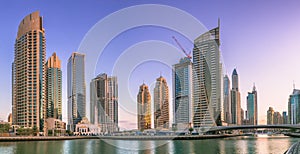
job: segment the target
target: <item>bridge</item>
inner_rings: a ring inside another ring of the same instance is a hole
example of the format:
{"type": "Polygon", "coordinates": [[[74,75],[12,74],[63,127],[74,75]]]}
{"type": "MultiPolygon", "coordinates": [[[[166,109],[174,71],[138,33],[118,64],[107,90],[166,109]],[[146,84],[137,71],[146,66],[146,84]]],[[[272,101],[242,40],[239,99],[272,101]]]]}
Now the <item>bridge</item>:
{"type": "Polygon", "coordinates": [[[300,129],[300,124],[280,124],[278,125],[244,125],[228,126],[218,126],[212,127],[207,131],[211,132],[220,131],[229,130],[233,130],[248,129],[252,129],[267,128],[271,128],[288,129],[300,129]]]}

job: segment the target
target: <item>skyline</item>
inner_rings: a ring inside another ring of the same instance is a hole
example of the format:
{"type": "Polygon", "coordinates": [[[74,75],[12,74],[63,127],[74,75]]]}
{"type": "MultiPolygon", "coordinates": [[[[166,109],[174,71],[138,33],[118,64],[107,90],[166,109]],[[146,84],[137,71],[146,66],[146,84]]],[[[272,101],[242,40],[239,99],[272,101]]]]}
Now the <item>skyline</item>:
{"type": "MultiPolygon", "coordinates": [[[[221,14],[221,49],[223,53],[224,64],[229,76],[233,68],[237,67],[239,72],[240,78],[241,103],[244,110],[246,109],[246,99],[247,93],[251,91],[253,83],[254,81],[256,83],[258,91],[258,99],[259,121],[262,121],[261,116],[264,116],[266,122],[266,112],[269,106],[275,107],[279,111],[287,111],[287,105],[289,96],[292,92],[292,81],[294,80],[296,84],[300,82],[300,74],[286,69],[291,66],[291,70],[296,70],[299,65],[292,59],[297,57],[296,54],[292,54],[290,53],[300,49],[300,46],[292,42],[299,39],[300,30],[293,30],[290,28],[287,29],[287,33],[279,33],[284,37],[276,37],[278,33],[281,29],[277,29],[277,31],[269,31],[279,26],[275,24],[273,28],[267,26],[261,29],[256,27],[261,23],[252,26],[259,32],[250,34],[249,32],[245,37],[248,36],[247,41],[243,42],[243,38],[241,38],[233,31],[237,30],[240,36],[244,31],[235,27],[246,23],[244,23],[228,20],[228,16],[221,14]],[[256,52],[254,52],[256,48],[262,49],[258,51],[262,51],[267,47],[257,48],[265,45],[269,40],[272,47],[271,47],[260,55],[256,52]],[[292,56],[283,63],[274,63],[275,60],[280,60],[286,56],[292,56]],[[279,73],[276,71],[272,73],[272,69],[278,64],[278,71],[282,71],[285,73],[279,73]],[[270,73],[266,73],[258,67],[265,68],[265,67],[269,68],[270,73]],[[282,55],[284,49],[289,50],[289,47],[292,48],[286,55],[282,55]],[[279,90],[274,90],[274,83],[278,84],[279,90]],[[255,72],[262,72],[262,76],[267,75],[263,77],[255,72]],[[282,80],[282,75],[290,76],[283,78],[286,80],[282,80]],[[266,38],[265,34],[269,34],[272,33],[269,37],[266,38]],[[253,50],[253,52],[244,54],[246,53],[244,52],[253,50]],[[275,102],[277,99],[277,104],[264,102],[275,102]],[[292,41],[290,35],[295,35],[292,41]],[[248,47],[250,48],[245,50],[239,50],[248,47]],[[259,33],[260,30],[264,31],[265,33],[259,33]],[[280,38],[277,43],[275,38],[280,38]],[[291,30],[294,34],[288,34],[291,30]],[[261,41],[260,39],[264,40],[265,38],[268,41],[261,41]],[[249,61],[252,57],[255,60],[249,61]],[[273,82],[270,80],[273,76],[273,82]],[[253,64],[252,61],[258,62],[253,64]],[[279,97],[272,98],[277,95],[279,97]],[[282,48],[281,51],[277,48],[282,48]],[[256,36],[252,35],[259,34],[256,36]],[[265,63],[266,61],[270,63],[265,63]]],[[[63,83],[63,102],[63,121],[66,121],[66,109],[67,105],[66,96],[66,79],[67,73],[66,69],[67,59],[73,51],[76,51],[79,44],[85,33],[90,28],[103,17],[119,9],[132,5],[133,4],[121,4],[112,8],[99,16],[95,15],[91,19],[89,15],[88,20],[92,20],[78,32],[75,25],[75,32],[68,30],[68,28],[61,30],[56,26],[56,20],[63,21],[61,18],[53,19],[57,17],[57,14],[52,14],[45,8],[47,3],[38,3],[40,6],[39,10],[44,19],[44,26],[46,30],[47,46],[47,59],[55,50],[62,61],[63,83]],[[63,35],[71,35],[77,35],[73,37],[56,39],[63,35]],[[64,41],[73,38],[65,44],[64,41]],[[62,33],[62,31],[66,33],[59,35],[56,33],[62,33]],[[76,36],[81,34],[81,37],[76,36]],[[68,53],[62,54],[65,52],[70,52],[68,53]]],[[[0,51],[12,51],[10,52],[1,52],[5,54],[1,59],[1,72],[8,72],[1,77],[1,83],[5,88],[1,89],[0,96],[1,100],[0,104],[5,106],[0,109],[0,119],[6,120],[8,115],[7,109],[11,110],[11,96],[10,92],[11,86],[9,81],[11,81],[11,63],[13,60],[13,47],[14,39],[4,39],[7,38],[14,38],[16,35],[18,22],[24,17],[35,10],[37,6],[32,6],[32,10],[28,11],[21,11],[12,15],[17,16],[13,22],[17,24],[9,24],[13,21],[8,20],[8,22],[3,24],[5,28],[6,23],[11,27],[5,32],[1,29],[0,35],[5,37],[0,37],[0,51]],[[11,35],[4,35],[11,32],[11,35]]],[[[201,9],[194,10],[192,5],[187,6],[182,4],[172,4],[170,5],[184,10],[198,18],[209,29],[216,27],[217,19],[216,15],[212,15],[212,17],[204,17],[197,14],[201,9]]],[[[152,76],[157,76],[159,70],[153,70],[157,73],[148,78],[144,79],[148,85],[156,80],[152,76]]],[[[165,38],[171,35],[161,37],[162,40],[169,42],[178,48],[171,38],[165,38]]],[[[136,32],[129,32],[124,34],[126,36],[132,36],[136,35],[136,32]]],[[[124,41],[122,35],[114,40],[116,42],[124,41]]],[[[187,41],[183,41],[183,47],[189,47],[190,45],[187,41]]],[[[131,43],[131,40],[121,45],[121,48],[131,43]]],[[[111,50],[116,49],[116,47],[109,47],[105,50],[111,50]]],[[[134,91],[138,91],[138,86],[133,85],[134,91]]],[[[103,72],[110,74],[111,73],[107,71],[97,72],[98,75],[103,72]]],[[[300,27],[300,23],[298,22],[298,26],[294,25],[289,25],[292,27],[300,27]]],[[[145,39],[137,35],[139,41],[145,39]]],[[[150,39],[155,37],[151,34],[149,34],[150,39]]],[[[74,3],[73,7],[75,7],[79,3],[74,3]]],[[[139,33],[143,29],[137,29],[136,29],[139,33]]],[[[167,82],[172,83],[169,77],[167,82]]],[[[251,28],[248,27],[248,31],[251,32],[251,28]]],[[[153,28],[156,32],[161,30],[159,30],[153,28]]],[[[6,10],[8,9],[2,8],[0,10],[6,10]]],[[[295,11],[290,8],[290,12],[295,11]]],[[[164,34],[169,34],[169,32],[164,32],[164,34]]],[[[171,75],[165,74],[163,76],[169,76],[171,75]]],[[[170,4],[168,3],[158,3],[161,4],[170,4]]],[[[248,26],[252,24],[249,21],[248,26]]],[[[86,103],[89,104],[88,98],[86,103]]],[[[83,6],[87,7],[87,3],[83,6]]],[[[253,20],[253,16],[249,18],[253,20]]],[[[140,80],[137,84],[141,84],[140,80]]],[[[135,94],[138,92],[133,92],[131,93],[135,94]]],[[[85,107],[89,110],[89,106],[85,107]]],[[[257,12],[262,11],[258,9],[257,12]]],[[[291,13],[292,15],[298,13],[291,13]]],[[[92,8],[96,8],[89,5],[92,8]]],[[[69,12],[66,12],[63,16],[69,12]]],[[[263,15],[259,17],[263,18],[263,15]]],[[[91,81],[85,81],[88,83],[91,81]]]]}

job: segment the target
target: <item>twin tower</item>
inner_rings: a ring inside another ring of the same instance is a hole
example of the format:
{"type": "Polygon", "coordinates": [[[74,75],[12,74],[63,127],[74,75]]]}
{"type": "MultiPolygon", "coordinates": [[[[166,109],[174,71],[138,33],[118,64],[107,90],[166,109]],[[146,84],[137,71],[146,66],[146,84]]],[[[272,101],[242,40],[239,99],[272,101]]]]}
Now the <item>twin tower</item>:
{"type": "MultiPolygon", "coordinates": [[[[156,79],[156,82],[154,90],[154,128],[156,129],[169,128],[169,89],[167,84],[166,79],[161,76],[160,77],[156,79]]],[[[143,83],[140,87],[139,90],[137,97],[138,123],[138,129],[140,130],[151,129],[152,118],[151,105],[151,95],[149,89],[147,85],[143,83]]]]}

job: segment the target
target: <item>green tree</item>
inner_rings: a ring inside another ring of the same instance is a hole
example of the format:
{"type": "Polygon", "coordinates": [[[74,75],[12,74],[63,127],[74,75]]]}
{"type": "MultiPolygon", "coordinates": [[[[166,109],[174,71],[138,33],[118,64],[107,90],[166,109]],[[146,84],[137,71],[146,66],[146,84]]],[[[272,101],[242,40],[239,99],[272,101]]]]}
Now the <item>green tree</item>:
{"type": "Polygon", "coordinates": [[[189,129],[190,134],[192,134],[192,133],[194,129],[191,127],[189,129]]]}
{"type": "Polygon", "coordinates": [[[0,124],[0,133],[9,133],[9,131],[10,125],[8,124],[0,124]]]}

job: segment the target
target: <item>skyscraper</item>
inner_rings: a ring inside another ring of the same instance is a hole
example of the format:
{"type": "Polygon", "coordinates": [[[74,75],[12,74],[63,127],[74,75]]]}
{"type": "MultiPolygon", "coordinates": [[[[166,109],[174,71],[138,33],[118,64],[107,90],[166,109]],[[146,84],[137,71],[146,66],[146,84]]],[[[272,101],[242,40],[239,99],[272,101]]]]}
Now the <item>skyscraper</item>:
{"type": "Polygon", "coordinates": [[[234,69],[232,75],[232,82],[231,99],[231,108],[232,124],[234,124],[241,125],[242,123],[241,106],[240,97],[239,86],[239,82],[238,75],[236,69],[234,69]]]}
{"type": "Polygon", "coordinates": [[[142,84],[139,89],[139,91],[137,97],[137,102],[138,120],[138,129],[142,131],[145,129],[151,129],[151,97],[150,92],[147,85],[143,84],[142,84]]]}
{"type": "Polygon", "coordinates": [[[53,118],[62,120],[62,76],[61,65],[61,61],[58,57],[55,52],[54,52],[50,58],[48,60],[46,64],[46,106],[47,118],[53,118]]]}
{"type": "Polygon", "coordinates": [[[160,77],[156,79],[156,84],[154,90],[154,128],[169,128],[169,89],[167,84],[166,79],[161,76],[160,77]]]}
{"type": "Polygon", "coordinates": [[[223,95],[224,101],[224,120],[225,122],[230,124],[232,120],[231,115],[231,102],[230,87],[230,80],[228,76],[226,74],[223,79],[223,85],[224,91],[223,89],[224,97],[223,95]]]}
{"type": "Polygon", "coordinates": [[[173,97],[174,105],[173,103],[174,123],[178,130],[183,130],[188,129],[193,122],[193,86],[192,79],[193,75],[192,64],[191,60],[189,58],[185,57],[185,58],[180,59],[179,63],[173,65],[173,97]]]}
{"type": "Polygon", "coordinates": [[[273,125],[274,123],[274,109],[271,107],[270,106],[267,112],[267,124],[269,125],[273,125]]]}
{"type": "Polygon", "coordinates": [[[272,124],[282,124],[282,117],[280,113],[281,112],[274,112],[273,122],[275,122],[272,124]]]}
{"type": "Polygon", "coordinates": [[[67,68],[67,88],[68,108],[68,129],[73,131],[74,129],[74,125],[75,125],[82,120],[82,118],[86,116],[86,94],[85,73],[85,55],[80,53],[74,52],[70,57],[68,61],[67,68]]]}
{"type": "Polygon", "coordinates": [[[248,92],[247,101],[247,119],[249,120],[249,124],[252,125],[257,125],[258,110],[257,107],[257,93],[255,85],[254,84],[252,92],[248,92]]]}
{"type": "Polygon", "coordinates": [[[106,76],[108,75],[104,73],[99,75],[91,81],[90,86],[90,121],[92,124],[96,124],[100,125],[102,133],[103,132],[109,132],[107,133],[118,131],[118,88],[117,77],[111,76],[112,77],[106,76]]]}
{"type": "Polygon", "coordinates": [[[194,114],[193,123],[195,128],[199,128],[201,126],[206,126],[221,125],[221,121],[223,121],[222,107],[223,103],[222,98],[222,65],[220,59],[220,52],[219,48],[220,44],[219,33],[219,24],[218,27],[211,30],[203,34],[194,40],[193,59],[193,67],[194,71],[193,75],[194,91],[193,89],[194,109],[194,114]]]}
{"type": "Polygon", "coordinates": [[[296,89],[294,89],[292,94],[290,95],[288,105],[288,119],[290,124],[299,124],[300,122],[300,90],[296,89]]]}
{"type": "Polygon", "coordinates": [[[282,113],[283,124],[288,124],[288,118],[287,113],[288,112],[284,111],[282,113]]]}
{"type": "Polygon", "coordinates": [[[13,124],[25,127],[35,128],[43,130],[43,124],[46,112],[45,103],[45,62],[46,48],[45,31],[43,27],[43,20],[38,11],[30,14],[25,17],[20,23],[18,29],[17,37],[15,43],[15,51],[13,67],[13,88],[12,86],[13,94],[12,112],[13,118],[13,124]]]}

